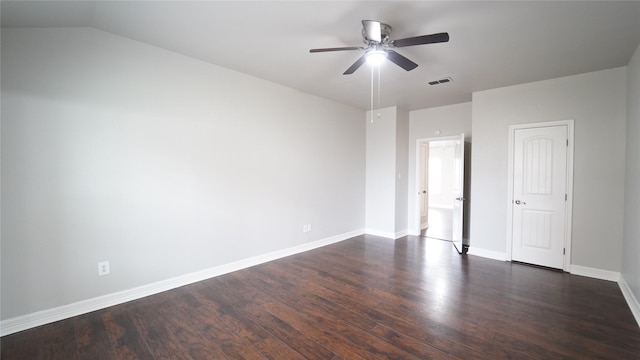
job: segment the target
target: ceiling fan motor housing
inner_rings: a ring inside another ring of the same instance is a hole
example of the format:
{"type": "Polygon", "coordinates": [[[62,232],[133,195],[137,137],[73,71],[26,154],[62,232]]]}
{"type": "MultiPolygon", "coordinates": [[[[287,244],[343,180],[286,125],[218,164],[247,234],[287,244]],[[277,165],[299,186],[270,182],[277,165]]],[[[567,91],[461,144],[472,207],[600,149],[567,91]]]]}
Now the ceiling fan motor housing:
{"type": "Polygon", "coordinates": [[[389,43],[390,39],[390,35],[392,30],[391,26],[388,25],[383,23],[380,23],[381,37],[380,35],[381,41],[379,42],[374,39],[370,39],[368,38],[366,33],[366,29],[363,28],[362,31],[363,42],[368,45],[377,45],[382,44],[386,45],[389,43]]]}

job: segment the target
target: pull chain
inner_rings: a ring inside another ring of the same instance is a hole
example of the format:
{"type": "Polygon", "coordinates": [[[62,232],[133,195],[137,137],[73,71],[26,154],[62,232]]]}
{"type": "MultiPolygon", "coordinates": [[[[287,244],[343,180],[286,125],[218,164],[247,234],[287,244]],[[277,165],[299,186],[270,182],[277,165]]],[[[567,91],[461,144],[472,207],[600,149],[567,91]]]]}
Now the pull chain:
{"type": "MultiPolygon", "coordinates": [[[[370,119],[370,123],[373,124],[374,122],[374,116],[373,114],[374,108],[377,109],[379,110],[380,106],[381,80],[380,82],[381,77],[381,73],[380,66],[379,65],[375,66],[371,66],[371,95],[370,100],[371,106],[370,119]],[[377,67],[377,103],[375,107],[374,106],[374,67],[377,67]]],[[[380,118],[380,113],[378,112],[376,117],[380,118]]]]}
{"type": "Polygon", "coordinates": [[[371,103],[370,119],[370,123],[373,124],[374,122],[373,114],[374,106],[374,69],[372,65],[371,67],[371,100],[370,105],[371,103]]]}
{"type": "MultiPolygon", "coordinates": [[[[379,110],[381,105],[380,102],[380,97],[381,83],[380,78],[381,70],[381,65],[379,65],[377,66],[378,70],[378,76],[377,101],[377,109],[379,110]]],[[[377,117],[380,118],[380,114],[378,111],[377,117]]]]}

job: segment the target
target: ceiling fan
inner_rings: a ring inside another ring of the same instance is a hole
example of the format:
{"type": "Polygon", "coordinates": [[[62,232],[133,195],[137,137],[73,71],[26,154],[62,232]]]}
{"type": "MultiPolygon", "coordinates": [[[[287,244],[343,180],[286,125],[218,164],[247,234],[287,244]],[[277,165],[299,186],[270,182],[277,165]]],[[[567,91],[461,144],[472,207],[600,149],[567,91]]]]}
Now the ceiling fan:
{"type": "Polygon", "coordinates": [[[352,74],[362,65],[367,61],[380,64],[385,58],[394,63],[407,71],[411,71],[419,65],[391,49],[411,46],[445,42],[449,42],[449,36],[447,32],[412,37],[401,39],[391,40],[390,36],[392,28],[388,25],[375,20],[362,20],[363,29],[362,34],[365,46],[340,47],[311,49],[310,53],[339,51],[360,50],[366,51],[356,62],[343,73],[345,75],[352,74]]]}

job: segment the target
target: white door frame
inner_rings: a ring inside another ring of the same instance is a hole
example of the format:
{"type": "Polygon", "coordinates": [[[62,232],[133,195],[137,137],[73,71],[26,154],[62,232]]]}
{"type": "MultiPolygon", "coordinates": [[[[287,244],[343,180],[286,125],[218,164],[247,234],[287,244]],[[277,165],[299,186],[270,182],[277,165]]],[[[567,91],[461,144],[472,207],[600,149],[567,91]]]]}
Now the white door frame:
{"type": "MultiPolygon", "coordinates": [[[[419,189],[421,183],[420,179],[422,172],[422,165],[423,167],[425,162],[421,163],[421,144],[428,144],[432,141],[444,141],[459,140],[460,136],[459,135],[455,136],[447,136],[417,139],[416,142],[416,176],[415,185],[410,194],[419,194],[420,190],[419,189]]],[[[421,230],[420,217],[420,201],[416,201],[415,209],[415,215],[417,231],[416,234],[420,234],[421,230]]],[[[426,170],[426,174],[428,177],[428,167],[426,170]]]]}
{"type": "Polygon", "coordinates": [[[536,123],[513,125],[509,126],[508,165],[507,207],[507,223],[506,260],[511,262],[512,258],[513,222],[513,192],[514,186],[513,182],[514,176],[514,160],[513,156],[515,147],[514,139],[516,130],[542,127],[559,126],[566,125],[568,132],[567,161],[566,193],[567,195],[565,214],[566,223],[565,226],[565,241],[564,245],[565,251],[563,263],[563,270],[569,273],[571,264],[572,219],[573,180],[574,140],[574,119],[568,120],[564,120],[536,123]]]}

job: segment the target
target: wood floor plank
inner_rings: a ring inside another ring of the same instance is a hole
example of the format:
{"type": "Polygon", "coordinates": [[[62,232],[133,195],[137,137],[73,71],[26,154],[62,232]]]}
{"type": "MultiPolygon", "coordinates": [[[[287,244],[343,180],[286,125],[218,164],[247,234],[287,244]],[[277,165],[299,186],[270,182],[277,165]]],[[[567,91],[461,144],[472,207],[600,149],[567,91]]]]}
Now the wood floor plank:
{"type": "Polygon", "coordinates": [[[46,335],[46,339],[41,348],[41,355],[42,359],[62,359],[62,358],[71,360],[78,359],[77,347],[76,343],[75,330],[73,322],[66,321],[62,321],[57,323],[45,325],[43,329],[46,335]]]}
{"type": "Polygon", "coordinates": [[[14,334],[2,337],[0,345],[0,359],[33,359],[35,360],[42,359],[39,349],[39,345],[43,343],[42,338],[38,336],[42,327],[37,327],[14,334]]]}
{"type": "Polygon", "coordinates": [[[176,307],[171,308],[174,316],[168,319],[167,326],[167,331],[171,332],[173,335],[187,350],[192,359],[196,360],[203,359],[229,359],[221,348],[216,339],[209,336],[206,327],[202,325],[198,318],[194,318],[194,314],[176,307]],[[180,320],[177,318],[183,318],[180,320]]]}
{"type": "Polygon", "coordinates": [[[278,339],[272,337],[270,338],[266,338],[255,345],[259,351],[265,358],[275,360],[281,359],[302,360],[307,359],[303,355],[293,349],[278,339]]]}
{"type": "MultiPolygon", "coordinates": [[[[286,306],[276,302],[266,302],[260,306],[274,316],[280,319],[291,326],[315,339],[318,342],[336,354],[346,359],[354,359],[359,360],[366,359],[369,354],[349,341],[348,339],[336,333],[334,329],[326,328],[323,323],[318,323],[312,320],[305,314],[298,313],[295,309],[286,306]]],[[[250,311],[256,312],[255,307],[250,311]]]]}
{"type": "MultiPolygon", "coordinates": [[[[184,312],[192,314],[199,318],[202,325],[205,325],[200,329],[208,338],[219,346],[227,357],[233,359],[265,359],[254,346],[254,342],[247,338],[248,332],[243,328],[235,323],[229,327],[230,321],[224,317],[223,309],[221,307],[201,306],[193,308],[180,304],[184,312]]],[[[198,300],[189,293],[185,293],[184,297],[189,297],[198,300]]]]}
{"type": "MultiPolygon", "coordinates": [[[[379,328],[380,324],[368,317],[343,307],[326,299],[321,295],[325,294],[327,289],[318,290],[313,283],[300,281],[299,286],[290,290],[291,294],[296,295],[292,298],[305,302],[301,304],[298,302],[289,304],[306,313],[310,313],[314,311],[320,311],[325,317],[329,317],[337,321],[343,321],[367,332],[372,332],[375,328],[379,328]]],[[[430,346],[423,343],[422,346],[398,346],[404,351],[420,358],[429,358],[435,356],[440,356],[446,358],[443,353],[430,346]]],[[[408,344],[415,344],[419,340],[412,340],[411,337],[401,334],[396,331],[393,331],[378,337],[390,343],[398,342],[401,339],[408,344]]],[[[252,269],[251,278],[262,279],[269,274],[274,272],[270,269],[252,269]]],[[[385,354],[388,357],[398,356],[402,358],[408,358],[411,356],[404,354],[397,355],[385,354]]],[[[288,295],[283,298],[275,297],[278,301],[286,303],[290,295],[288,295]]],[[[247,278],[247,282],[251,280],[247,278]]]]}
{"type": "Polygon", "coordinates": [[[253,307],[245,307],[244,310],[251,318],[270,332],[275,337],[293,349],[296,349],[305,359],[314,360],[332,359],[337,357],[337,354],[326,348],[317,342],[307,334],[303,333],[284,321],[261,308],[253,307]]]}
{"type": "MultiPolygon", "coordinates": [[[[270,315],[302,333],[306,334],[324,347],[329,349],[332,352],[346,359],[366,359],[366,353],[364,357],[358,354],[363,352],[354,347],[353,343],[342,337],[324,326],[320,326],[305,312],[301,312],[295,307],[279,302],[272,297],[274,293],[273,289],[279,290],[271,284],[263,285],[269,290],[269,294],[262,291],[257,291],[246,281],[240,282],[236,279],[232,279],[228,276],[216,280],[224,283],[224,288],[238,299],[239,304],[244,306],[243,311],[254,314],[266,311],[270,315]],[[242,295],[245,291],[252,294],[251,301],[243,301],[242,295]],[[244,289],[248,287],[252,290],[244,289]],[[233,294],[234,290],[238,293],[233,294]]],[[[248,280],[252,277],[247,277],[243,280],[248,280]]],[[[261,280],[256,279],[256,284],[261,280]]]]}
{"type": "Polygon", "coordinates": [[[393,241],[373,236],[359,236],[352,239],[196,283],[135,301],[2,337],[0,343],[1,359],[285,359],[522,359],[640,359],[640,330],[617,284],[531,266],[457,254],[451,243],[410,236],[393,241]]]}
{"type": "MultiPolygon", "coordinates": [[[[155,360],[168,359],[176,359],[193,360],[187,348],[175,337],[168,324],[171,314],[169,310],[174,303],[168,299],[164,301],[153,302],[144,304],[144,305],[137,303],[133,310],[132,318],[136,328],[143,338],[151,351],[155,360]]],[[[155,299],[162,299],[161,295],[155,299]]]]}
{"type": "Polygon", "coordinates": [[[131,317],[131,313],[129,307],[120,305],[112,308],[102,314],[102,318],[111,340],[117,359],[153,359],[153,355],[147,345],[145,340],[137,330],[131,317]]]}
{"type": "MultiPolygon", "coordinates": [[[[298,293],[292,288],[288,294],[271,291],[272,285],[265,282],[256,281],[250,284],[255,286],[267,293],[277,301],[284,304],[288,304],[308,316],[310,322],[322,321],[324,327],[330,329],[335,333],[345,338],[360,344],[365,344],[368,354],[376,354],[384,358],[391,359],[396,358],[411,359],[413,356],[399,348],[394,347],[384,338],[379,338],[371,337],[367,330],[371,330],[377,323],[368,321],[366,325],[362,325],[364,322],[357,315],[352,313],[348,309],[343,309],[339,306],[331,303],[318,296],[309,296],[304,292],[298,293]],[[295,299],[301,299],[292,303],[287,300],[293,297],[295,299]],[[361,324],[359,326],[353,323],[361,324]]],[[[249,283],[254,277],[248,277],[244,283],[249,283]]]]}
{"type": "MultiPolygon", "coordinates": [[[[217,308],[221,310],[219,315],[228,327],[232,328],[256,345],[256,349],[266,358],[277,358],[277,354],[281,354],[288,359],[305,358],[298,352],[289,346],[290,340],[286,337],[282,337],[274,336],[269,326],[265,328],[258,319],[248,316],[248,313],[240,306],[239,299],[245,299],[247,294],[250,294],[250,290],[246,289],[240,293],[234,290],[234,284],[221,284],[216,284],[216,287],[223,287],[225,291],[211,293],[212,287],[201,288],[199,292],[194,292],[194,296],[209,307],[217,308]]],[[[224,279],[230,279],[228,276],[224,279]]]]}
{"type": "MultiPolygon", "coordinates": [[[[411,314],[408,317],[404,311],[398,312],[390,306],[391,302],[387,301],[381,301],[373,296],[367,289],[358,290],[357,287],[350,286],[337,280],[317,275],[310,274],[307,276],[316,278],[318,281],[312,284],[308,284],[307,291],[314,291],[313,288],[317,286],[326,286],[326,289],[333,289],[332,293],[321,290],[316,290],[325,294],[328,298],[337,303],[340,303],[351,309],[357,309],[364,312],[368,318],[373,319],[381,323],[392,324],[400,333],[413,334],[428,340],[430,345],[445,351],[453,347],[456,342],[457,333],[453,337],[447,336],[448,332],[445,326],[426,318],[421,321],[422,314],[411,314]],[[427,329],[426,333],[420,332],[427,329]]],[[[308,271],[313,271],[302,266],[297,268],[296,272],[304,273],[308,271]]]]}
{"type": "Polygon", "coordinates": [[[104,311],[96,311],[84,315],[73,318],[73,323],[75,326],[75,336],[77,347],[78,359],[84,359],[107,360],[117,358],[110,340],[109,335],[102,320],[101,313],[104,311]]]}

